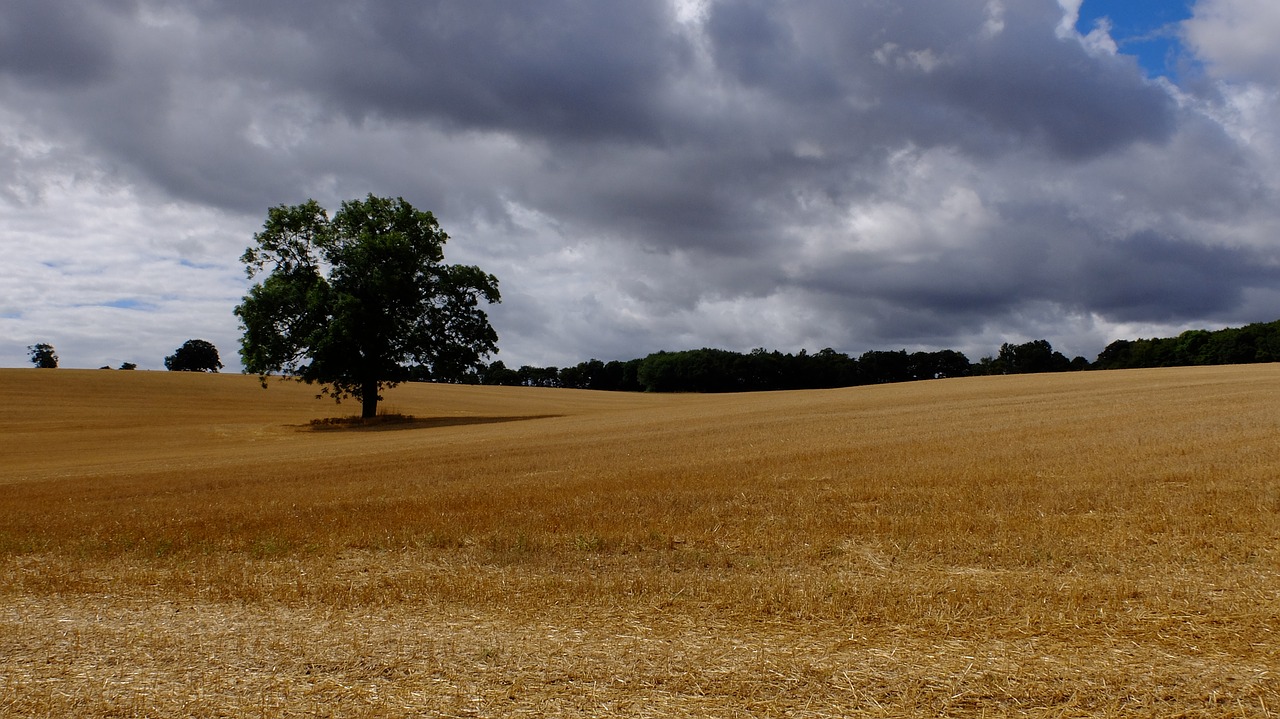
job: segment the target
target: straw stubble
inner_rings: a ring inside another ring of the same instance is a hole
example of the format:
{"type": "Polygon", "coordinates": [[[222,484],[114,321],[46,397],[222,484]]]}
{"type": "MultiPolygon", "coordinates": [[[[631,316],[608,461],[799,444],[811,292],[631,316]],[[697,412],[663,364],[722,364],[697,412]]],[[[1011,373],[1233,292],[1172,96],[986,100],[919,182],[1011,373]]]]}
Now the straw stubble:
{"type": "Polygon", "coordinates": [[[712,396],[613,394],[558,390],[409,385],[390,391],[385,404],[406,418],[368,426],[310,423],[341,411],[291,382],[260,390],[252,377],[4,369],[0,383],[9,402],[0,430],[0,714],[104,716],[834,716],[983,715],[1268,716],[1280,703],[1275,631],[1280,623],[1280,465],[1276,446],[1280,367],[1256,366],[962,379],[826,391],[712,396]]]}

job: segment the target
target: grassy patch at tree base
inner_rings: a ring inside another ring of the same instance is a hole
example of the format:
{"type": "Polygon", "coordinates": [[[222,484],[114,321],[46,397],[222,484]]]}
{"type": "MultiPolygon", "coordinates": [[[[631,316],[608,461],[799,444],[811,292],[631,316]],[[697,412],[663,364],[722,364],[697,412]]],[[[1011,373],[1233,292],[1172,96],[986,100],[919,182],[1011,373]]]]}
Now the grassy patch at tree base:
{"type": "Polygon", "coordinates": [[[377,427],[388,425],[413,424],[416,420],[415,416],[398,413],[380,413],[374,417],[368,418],[356,416],[322,418],[311,420],[308,427],[313,430],[335,430],[339,429],[377,427]]]}

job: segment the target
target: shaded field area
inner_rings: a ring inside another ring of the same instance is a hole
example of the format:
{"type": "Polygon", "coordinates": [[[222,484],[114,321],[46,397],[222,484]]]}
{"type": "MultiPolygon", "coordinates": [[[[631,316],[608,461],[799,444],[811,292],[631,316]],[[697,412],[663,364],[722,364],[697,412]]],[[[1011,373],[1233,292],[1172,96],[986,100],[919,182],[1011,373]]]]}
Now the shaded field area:
{"type": "Polygon", "coordinates": [[[835,390],[738,395],[642,395],[547,389],[406,385],[389,391],[384,406],[413,420],[374,427],[312,424],[359,408],[316,400],[308,387],[282,381],[262,390],[254,377],[57,370],[0,370],[0,672],[0,716],[468,716],[1270,716],[1280,708],[1280,365],[954,379],[835,390]]]}

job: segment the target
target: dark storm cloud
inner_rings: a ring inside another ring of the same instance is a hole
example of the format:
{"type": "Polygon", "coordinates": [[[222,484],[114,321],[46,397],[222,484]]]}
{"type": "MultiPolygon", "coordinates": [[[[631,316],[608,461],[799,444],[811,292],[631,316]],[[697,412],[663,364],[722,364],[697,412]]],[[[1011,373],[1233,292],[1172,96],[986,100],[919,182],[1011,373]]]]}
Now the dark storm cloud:
{"type": "Polygon", "coordinates": [[[913,142],[921,146],[952,145],[979,152],[1017,149],[1038,144],[1070,158],[1093,156],[1138,140],[1164,141],[1173,129],[1174,104],[1165,92],[1144,81],[1133,59],[1090,56],[1080,44],[1056,38],[1054,29],[1062,12],[1052,2],[846,3],[833,1],[719,3],[714,6],[707,27],[718,65],[738,82],[828,117],[833,132],[841,126],[861,142],[913,142]]]}
{"type": "Polygon", "coordinates": [[[100,29],[108,20],[97,4],[82,6],[73,3],[51,2],[44,0],[10,0],[0,12],[0,75],[8,75],[26,82],[57,86],[82,85],[103,79],[112,71],[112,48],[100,29]]]}
{"type": "Polygon", "coordinates": [[[672,29],[671,13],[661,2],[609,3],[563,0],[534,3],[487,0],[468,2],[364,1],[360,2],[301,2],[211,5],[205,21],[218,24],[246,53],[235,61],[235,68],[281,89],[305,90],[355,119],[372,117],[431,120],[453,128],[510,131],[540,137],[575,139],[646,137],[654,132],[651,115],[668,76],[677,73],[688,52],[672,29]]]}
{"type": "Polygon", "coordinates": [[[723,2],[712,5],[704,28],[712,73],[701,94],[680,105],[668,102],[661,117],[665,145],[637,147],[592,147],[588,154],[568,150],[571,175],[562,179],[549,172],[544,204],[610,232],[625,231],[654,248],[698,249],[714,256],[752,254],[764,257],[777,248],[782,228],[805,220],[810,211],[797,202],[798,197],[818,197],[845,204],[871,195],[882,183],[885,163],[893,151],[905,147],[953,147],[976,158],[1020,152],[1041,152],[1075,162],[1140,142],[1165,143],[1174,128],[1175,108],[1170,96],[1145,80],[1131,61],[1089,56],[1080,44],[1055,38],[1054,3],[1022,3],[1000,16],[997,31],[987,2],[930,4],[926,11],[897,3],[723,2]]]}
{"type": "Polygon", "coordinates": [[[1280,280],[1280,268],[1274,260],[1256,252],[1219,246],[1209,246],[1143,231],[1116,243],[1098,247],[1079,269],[1071,286],[1081,293],[1081,302],[1118,321],[1168,321],[1183,317],[1211,316],[1231,310],[1240,304],[1248,287],[1275,286],[1280,280]]]}
{"type": "Polygon", "coordinates": [[[1167,140],[1175,127],[1175,104],[1166,92],[1144,80],[1134,59],[1120,56],[1099,57],[1088,55],[1080,45],[1054,37],[1050,4],[1012,4],[1005,18],[1006,28],[985,47],[960,53],[961,60],[930,77],[929,90],[953,105],[961,137],[969,137],[964,126],[978,121],[994,136],[1017,138],[1017,142],[1042,145],[1069,159],[1088,158],[1140,141],[1161,143],[1167,140]]]}
{"type": "Polygon", "coordinates": [[[139,23],[112,36],[63,16],[34,23],[59,27],[57,35],[93,41],[52,44],[33,66],[68,62],[66,73],[98,71],[114,53],[128,56],[127,76],[104,83],[70,104],[91,132],[184,196],[240,206],[275,182],[290,182],[304,156],[272,154],[245,142],[251,111],[269,112],[271,102],[297,95],[357,124],[372,120],[423,123],[447,132],[492,131],[572,157],[571,176],[607,174],[603,186],[638,196],[631,211],[586,187],[574,188],[586,212],[599,200],[648,229],[654,217],[671,217],[665,237],[719,243],[716,223],[741,236],[742,207],[724,196],[754,197],[795,188],[848,192],[848,170],[879,159],[882,148],[908,143],[959,147],[972,152],[1006,151],[1032,145],[1073,157],[1096,154],[1139,139],[1158,141],[1170,130],[1169,97],[1143,82],[1133,64],[1088,57],[1079,45],[1054,38],[1055,6],[1050,2],[1020,2],[1000,15],[1005,28],[993,33],[988,4],[974,0],[916,7],[897,3],[787,2],[715,2],[704,27],[715,74],[699,75],[693,44],[663,2],[604,4],[573,0],[539,3],[489,1],[462,4],[439,2],[194,3],[178,21],[139,23]],[[822,150],[824,162],[795,163],[796,144],[806,140],[822,150]],[[645,150],[647,178],[628,167],[635,147],[645,150]],[[94,58],[73,62],[61,46],[69,44],[94,58]],[[667,180],[666,195],[653,187],[667,180]]]}
{"type": "MultiPolygon", "coordinates": [[[[819,300],[840,315],[865,317],[864,336],[879,337],[881,346],[909,345],[926,336],[939,346],[960,347],[987,326],[1021,327],[1028,309],[1054,307],[1065,313],[1104,318],[1109,322],[1154,325],[1177,324],[1188,318],[1218,317],[1233,318],[1250,291],[1265,291],[1280,285],[1280,266],[1275,251],[1207,244],[1147,231],[1119,238],[1105,236],[1096,228],[1083,227],[1050,207],[1035,214],[1011,211],[982,245],[942,250],[923,257],[909,258],[893,254],[862,254],[827,263],[800,281],[819,294],[819,300]]],[[[1028,336],[1048,333],[1034,323],[1025,330],[1028,336]]]]}
{"type": "MultiPolygon", "coordinates": [[[[1274,280],[1275,252],[1264,240],[1276,222],[1276,160],[1264,144],[1271,126],[1247,126],[1255,106],[1233,107],[1227,89],[1197,94],[1152,82],[1132,60],[1063,30],[1063,8],[1053,0],[866,0],[716,0],[706,3],[479,0],[472,2],[377,0],[53,3],[18,0],[0,11],[0,108],[9,108],[67,155],[85,157],[105,177],[142,187],[145,194],[224,209],[238,218],[260,218],[266,206],[316,197],[330,205],[369,192],[400,195],[438,212],[452,234],[476,238],[474,262],[505,270],[525,308],[503,310],[523,348],[590,356],[594,340],[616,353],[634,336],[638,352],[699,335],[751,347],[809,341],[862,350],[885,342],[942,347],[990,326],[1021,330],[1057,312],[1112,322],[1178,322],[1227,315],[1274,280]]],[[[34,150],[9,147],[0,156],[31,168],[34,150]]]]}
{"type": "Polygon", "coordinates": [[[855,260],[844,266],[833,267],[813,278],[813,286],[832,294],[862,299],[887,301],[906,310],[927,314],[941,311],[951,315],[984,318],[1003,316],[1025,302],[1038,300],[1086,309],[1123,322],[1165,322],[1178,317],[1210,316],[1237,307],[1246,288],[1272,286],[1280,281],[1280,267],[1255,251],[1204,245],[1143,232],[1116,242],[1092,241],[1073,249],[1076,256],[1059,259],[1040,256],[1035,252],[951,251],[922,262],[855,260]]]}
{"type": "Polygon", "coordinates": [[[661,92],[688,58],[688,47],[675,31],[671,14],[661,2],[607,4],[565,0],[545,3],[487,2],[367,2],[195,3],[181,6],[137,4],[128,27],[93,25],[90,6],[62,11],[39,10],[48,4],[0,11],[0,19],[15,35],[56,36],[57,43],[13,43],[8,70],[22,75],[51,74],[80,84],[70,93],[44,83],[33,89],[32,103],[58,105],[59,120],[183,197],[246,210],[261,203],[261,197],[289,198],[285,186],[328,171],[376,177],[407,161],[432,162],[430,157],[369,158],[363,167],[344,167],[332,160],[346,148],[322,147],[272,148],[251,142],[254,124],[271,124],[276,107],[292,102],[308,107],[303,133],[342,122],[356,129],[388,123],[452,133],[506,133],[532,145],[654,141],[663,129],[655,117],[663,105],[661,92]]]}

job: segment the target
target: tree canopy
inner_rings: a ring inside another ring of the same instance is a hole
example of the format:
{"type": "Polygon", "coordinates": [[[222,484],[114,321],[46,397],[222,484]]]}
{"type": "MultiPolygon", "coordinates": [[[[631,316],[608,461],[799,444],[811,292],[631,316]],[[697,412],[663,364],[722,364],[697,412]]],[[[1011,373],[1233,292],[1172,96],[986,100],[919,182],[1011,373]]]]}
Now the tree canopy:
{"type": "Polygon", "coordinates": [[[171,371],[216,372],[223,367],[216,347],[210,342],[200,339],[190,339],[177,349],[174,354],[165,358],[164,363],[167,369],[171,371]]]}
{"type": "Polygon", "coordinates": [[[45,343],[39,343],[27,347],[29,354],[30,360],[36,368],[58,368],[58,358],[52,345],[45,343]]]}
{"type": "Polygon", "coordinates": [[[1211,331],[1199,329],[1186,331],[1175,337],[1128,340],[1115,340],[1099,354],[1094,366],[1099,369],[1110,369],[1259,363],[1280,361],[1280,320],[1271,322],[1255,323],[1236,328],[1230,327],[1211,331]]]}
{"type": "Polygon", "coordinates": [[[443,246],[448,239],[431,212],[417,210],[402,198],[389,199],[369,195],[365,200],[344,202],[332,218],[314,199],[299,205],[271,207],[263,229],[241,258],[250,278],[265,274],[235,310],[244,330],[240,352],[246,371],[265,375],[280,373],[323,386],[321,392],[340,401],[350,396],[362,402],[362,417],[374,417],[381,390],[412,378],[459,382],[476,373],[488,355],[497,351],[497,337],[480,302],[499,303],[498,279],[473,266],[443,264],[443,246]]]}

